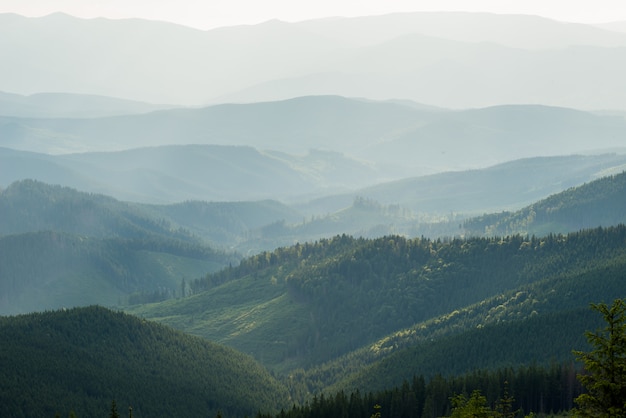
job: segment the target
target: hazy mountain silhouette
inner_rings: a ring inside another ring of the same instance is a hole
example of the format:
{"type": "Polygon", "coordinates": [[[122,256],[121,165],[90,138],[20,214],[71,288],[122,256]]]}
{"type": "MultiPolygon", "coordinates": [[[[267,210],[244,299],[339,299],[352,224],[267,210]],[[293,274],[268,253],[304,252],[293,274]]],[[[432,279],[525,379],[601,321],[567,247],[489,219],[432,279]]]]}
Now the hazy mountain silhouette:
{"type": "Polygon", "coordinates": [[[54,184],[59,184],[87,191],[108,194],[120,199],[152,203],[170,203],[189,200],[232,201],[266,199],[270,198],[288,200],[298,198],[302,199],[361,187],[381,178],[381,174],[371,166],[335,153],[317,151],[301,156],[294,156],[283,153],[266,153],[247,146],[186,145],[143,148],[117,152],[72,154],[58,156],[0,148],[0,185],[7,186],[14,181],[31,178],[54,184]]]}
{"type": "Polygon", "coordinates": [[[88,118],[130,114],[146,113],[175,106],[157,105],[102,96],[79,94],[55,93],[40,93],[27,96],[0,92],[0,115],[7,116],[29,118],[88,118]]]}
{"type": "Polygon", "coordinates": [[[257,25],[232,27],[203,31],[167,23],[141,20],[78,19],[60,13],[38,18],[27,18],[12,14],[0,14],[0,36],[11,41],[0,46],[4,64],[0,70],[0,90],[24,94],[53,91],[107,95],[149,102],[198,105],[212,101],[266,101],[306,95],[333,94],[381,99],[400,98],[446,107],[480,107],[506,103],[537,103],[586,109],[611,108],[626,109],[626,99],[613,93],[624,89],[626,34],[589,25],[567,24],[539,17],[474,13],[407,13],[372,17],[323,19],[296,23],[272,21],[257,25]]]}
{"type": "MultiPolygon", "coordinates": [[[[196,109],[176,109],[159,111],[146,114],[86,119],[33,119],[0,117],[0,146],[43,153],[61,153],[91,151],[117,151],[150,146],[195,144],[252,147],[265,152],[264,157],[293,166],[306,166],[306,158],[298,160],[294,155],[306,155],[313,148],[342,154],[348,159],[357,159],[366,162],[332,161],[331,154],[327,154],[329,169],[318,168],[316,175],[324,177],[328,186],[364,187],[380,181],[444,171],[484,167],[526,157],[563,155],[623,147],[623,138],[626,133],[626,120],[621,116],[603,115],[563,108],[534,105],[508,105],[460,111],[450,111],[398,101],[379,102],[332,96],[308,96],[281,101],[246,104],[225,104],[196,109]],[[330,167],[340,171],[341,176],[334,175],[330,167]]],[[[109,168],[117,166],[111,161],[109,168]]]]}

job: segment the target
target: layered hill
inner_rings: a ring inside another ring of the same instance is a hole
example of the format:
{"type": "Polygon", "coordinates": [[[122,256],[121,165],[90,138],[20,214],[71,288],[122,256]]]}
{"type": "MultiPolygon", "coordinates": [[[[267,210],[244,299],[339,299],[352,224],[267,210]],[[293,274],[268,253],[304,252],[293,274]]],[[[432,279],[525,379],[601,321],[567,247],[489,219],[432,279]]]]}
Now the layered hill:
{"type": "Polygon", "coordinates": [[[141,20],[78,19],[60,13],[33,19],[6,13],[0,16],[0,37],[13,41],[2,45],[0,52],[6,64],[0,70],[0,90],[23,94],[57,91],[109,95],[148,102],[199,105],[209,102],[242,102],[275,100],[307,95],[333,94],[374,99],[402,98],[444,107],[481,107],[505,103],[538,103],[587,109],[626,108],[622,97],[612,93],[624,89],[622,56],[626,41],[624,34],[588,25],[564,23],[532,16],[502,15],[478,13],[409,13],[373,17],[325,19],[294,23],[271,21],[258,25],[233,27],[202,31],[166,23],[141,20]]]}
{"type": "Polygon", "coordinates": [[[0,412],[1,416],[65,416],[73,411],[78,416],[106,416],[114,400],[122,416],[130,405],[134,417],[193,416],[215,416],[219,411],[226,416],[251,416],[261,411],[274,412],[288,404],[288,394],[285,388],[257,363],[249,357],[235,351],[154,323],[98,307],[88,307],[0,318],[0,331],[3,336],[0,346],[0,412]]]}
{"type": "Polygon", "coordinates": [[[332,152],[315,151],[300,155],[263,152],[248,146],[189,145],[150,147],[117,152],[52,155],[19,151],[0,147],[0,161],[5,169],[0,174],[0,181],[5,187],[15,181],[33,179],[92,192],[110,195],[119,199],[147,203],[177,203],[188,200],[225,201],[244,201],[274,199],[286,200],[307,199],[330,193],[337,193],[375,183],[382,178],[387,178],[387,174],[367,163],[332,152]]]}
{"type": "Polygon", "coordinates": [[[117,115],[146,113],[174,106],[158,105],[95,95],[60,93],[40,93],[27,96],[23,95],[0,92],[0,115],[27,118],[84,118],[105,117],[117,115]]]}
{"type": "MultiPolygon", "coordinates": [[[[240,261],[233,248],[250,256],[262,251],[320,240],[340,233],[372,238],[399,233],[409,237],[473,236],[499,236],[517,233],[543,235],[549,232],[572,232],[584,228],[614,225],[624,221],[621,201],[624,173],[598,180],[553,196],[515,213],[502,212],[469,219],[438,202],[430,216],[402,205],[383,205],[374,200],[358,197],[347,207],[325,216],[310,216],[274,201],[244,202],[207,202],[193,201],[170,205],[144,205],[122,202],[106,196],[83,193],[72,189],[30,181],[17,182],[0,193],[0,244],[2,248],[2,312],[11,313],[97,303],[109,306],[122,304],[155,301],[189,293],[186,283],[240,261]]],[[[617,156],[603,156],[521,161],[479,172],[449,174],[431,177],[432,183],[421,183],[432,192],[430,199],[434,202],[441,198],[440,191],[457,187],[459,198],[465,196],[464,210],[471,211],[473,202],[485,210],[492,195],[499,196],[492,204],[506,205],[508,195],[516,202],[579,182],[618,169],[623,161],[617,156]],[[513,182],[502,182],[503,177],[524,179],[515,187],[513,182]],[[542,185],[534,177],[549,178],[553,180],[542,185]]],[[[414,193],[421,199],[423,209],[428,208],[429,192],[414,193]]],[[[410,194],[399,187],[394,191],[410,198],[410,194]]]]}
{"type": "Polygon", "coordinates": [[[577,187],[573,187],[514,212],[501,212],[470,219],[464,222],[465,233],[472,235],[500,236],[514,234],[537,235],[545,235],[549,233],[565,233],[574,231],[579,229],[613,225],[626,222],[626,201],[624,197],[626,189],[626,174],[623,170],[620,174],[604,177],[598,180],[577,187]]]}
{"type": "Polygon", "coordinates": [[[420,213],[443,214],[457,213],[462,214],[480,214],[497,212],[523,207],[551,195],[587,182],[591,182],[605,176],[622,172],[626,163],[626,155],[608,153],[599,155],[578,155],[526,158],[514,160],[480,169],[452,171],[424,176],[410,177],[361,189],[349,195],[335,195],[334,199],[324,198],[312,200],[301,206],[297,205],[298,209],[311,212],[313,207],[320,212],[337,210],[346,207],[355,196],[359,196],[376,201],[383,205],[396,205],[420,213]]]}
{"type": "Polygon", "coordinates": [[[247,104],[224,104],[195,109],[172,109],[138,115],[85,119],[46,119],[0,117],[1,146],[24,151],[59,154],[92,151],[117,151],[143,147],[193,144],[253,147],[258,150],[274,150],[274,158],[305,154],[312,149],[334,151],[351,158],[362,159],[389,171],[376,177],[398,178],[399,173],[420,174],[444,170],[482,167],[520,158],[571,154],[624,146],[620,140],[626,131],[626,121],[619,116],[602,115],[565,108],[533,105],[507,105],[460,111],[445,111],[398,101],[367,101],[336,96],[306,96],[288,100],[247,104]]]}
{"type": "MultiPolygon", "coordinates": [[[[527,239],[517,236],[505,239],[476,239],[443,241],[390,236],[373,240],[355,239],[345,236],[282,249],[243,260],[239,267],[225,270],[193,284],[194,296],[136,308],[131,311],[232,346],[251,354],[268,366],[286,371],[297,367],[319,365],[371,343],[392,332],[437,318],[510,292],[519,292],[546,278],[566,277],[604,267],[624,258],[623,227],[568,236],[554,236],[543,239],[527,239]]],[[[606,292],[597,297],[619,296],[619,283],[612,278],[606,288],[596,287],[606,292]]],[[[596,295],[584,293],[577,296],[578,300],[596,295]]],[[[540,301],[545,295],[540,293],[535,298],[540,301]]]]}
{"type": "Polygon", "coordinates": [[[571,349],[585,344],[583,331],[595,325],[593,315],[587,308],[589,303],[624,297],[622,272],[626,253],[625,226],[610,226],[601,210],[586,212],[586,204],[596,204],[611,213],[623,213],[621,180],[624,173],[592,182],[549,198],[562,203],[560,220],[577,226],[577,213],[588,213],[590,229],[563,235],[553,233],[543,236],[511,235],[486,238],[414,239],[391,235],[374,239],[355,239],[345,235],[279,249],[242,260],[239,266],[215,273],[191,284],[193,295],[183,299],[134,307],[130,311],[234,347],[252,355],[268,366],[291,376],[295,393],[315,393],[327,389],[382,389],[411,378],[411,374],[464,373],[475,367],[505,367],[524,364],[573,361],[571,349]],[[507,350],[476,350],[479,341],[512,341],[519,337],[525,341],[511,344],[507,350]]]}
{"type": "MultiPolygon", "coordinates": [[[[333,96],[323,96],[244,105],[222,105],[196,109],[174,109],[139,115],[86,119],[39,119],[0,117],[0,161],[6,169],[0,173],[0,184],[6,186],[14,181],[31,178],[113,196],[120,199],[156,203],[172,203],[184,200],[245,200],[278,199],[289,202],[310,200],[316,197],[365,189],[365,196],[386,204],[410,203],[411,209],[424,203],[421,198],[387,198],[399,188],[412,187],[424,191],[414,177],[427,174],[485,168],[515,160],[544,157],[597,154],[601,152],[623,152],[621,139],[626,132],[626,121],[620,117],[542,106],[506,106],[464,111],[445,111],[413,106],[404,102],[373,102],[333,96]],[[71,150],[104,151],[67,154],[71,150]]],[[[478,175],[473,183],[458,185],[464,189],[484,185],[488,191],[492,185],[478,175]]],[[[450,189],[463,203],[464,190],[450,189]]],[[[543,197],[535,194],[527,197],[524,204],[543,197]]],[[[554,160],[559,168],[575,170],[564,166],[567,162],[554,160]]]]}
{"type": "Polygon", "coordinates": [[[0,312],[4,314],[96,304],[111,306],[126,302],[131,294],[151,295],[153,299],[167,298],[183,292],[181,285],[185,278],[195,278],[228,265],[240,259],[237,255],[210,247],[186,230],[166,219],[157,217],[137,205],[121,202],[105,196],[79,192],[75,190],[31,181],[21,181],[0,192],[0,211],[3,215],[0,220],[0,312]]]}

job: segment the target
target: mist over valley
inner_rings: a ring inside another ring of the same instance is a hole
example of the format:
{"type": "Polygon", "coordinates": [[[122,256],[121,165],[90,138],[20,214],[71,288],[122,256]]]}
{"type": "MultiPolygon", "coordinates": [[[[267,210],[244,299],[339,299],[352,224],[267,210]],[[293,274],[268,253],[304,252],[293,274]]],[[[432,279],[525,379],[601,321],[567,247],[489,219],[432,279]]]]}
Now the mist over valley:
{"type": "Polygon", "coordinates": [[[378,404],[384,417],[448,417],[455,411],[454,396],[480,389],[489,405],[499,405],[511,382],[512,405],[523,415],[569,414],[583,388],[575,376],[583,370],[571,350],[589,349],[584,332],[602,325],[588,304],[625,298],[626,240],[626,30],[623,22],[573,23],[525,14],[450,12],[411,12],[226,26],[204,30],[152,19],[81,18],[59,12],[37,17],[0,12],[0,304],[0,416],[95,416],[119,410],[137,416],[373,417],[378,404]]]}

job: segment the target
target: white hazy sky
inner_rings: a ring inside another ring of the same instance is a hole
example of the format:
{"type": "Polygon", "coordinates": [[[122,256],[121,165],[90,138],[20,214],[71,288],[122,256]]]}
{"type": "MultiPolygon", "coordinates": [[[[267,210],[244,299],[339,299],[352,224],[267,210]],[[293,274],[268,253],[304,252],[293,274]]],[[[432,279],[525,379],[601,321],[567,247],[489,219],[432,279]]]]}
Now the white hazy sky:
{"type": "Polygon", "coordinates": [[[416,11],[460,11],[529,14],[542,16],[558,20],[585,23],[601,23],[613,21],[626,21],[626,0],[0,0],[0,13],[10,12],[28,16],[40,16],[56,12],[63,12],[79,17],[140,18],[167,21],[203,29],[241,24],[253,24],[272,19],[278,19],[289,22],[332,16],[357,16],[416,11]]]}

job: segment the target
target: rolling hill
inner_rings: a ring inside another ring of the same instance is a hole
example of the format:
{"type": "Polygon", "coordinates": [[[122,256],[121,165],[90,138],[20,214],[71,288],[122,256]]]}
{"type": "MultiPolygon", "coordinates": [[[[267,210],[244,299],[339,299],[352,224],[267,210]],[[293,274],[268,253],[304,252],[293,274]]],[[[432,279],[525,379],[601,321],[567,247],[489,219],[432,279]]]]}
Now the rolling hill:
{"type": "Polygon", "coordinates": [[[619,173],[625,169],[626,157],[622,154],[607,154],[597,155],[579,155],[527,158],[514,160],[480,169],[453,171],[409,178],[388,182],[357,190],[353,193],[311,200],[302,205],[293,205],[306,214],[332,212],[348,207],[356,196],[371,199],[383,205],[397,205],[417,213],[426,213],[448,215],[452,213],[465,214],[483,214],[524,207],[548,196],[585,183],[593,181],[607,175],[619,173]]]}
{"type": "Polygon", "coordinates": [[[1,146],[18,150],[59,154],[75,152],[128,150],[132,148],[196,144],[252,147],[256,149],[295,155],[305,154],[312,149],[338,152],[348,157],[367,161],[389,171],[387,178],[403,173],[421,174],[456,169],[478,168],[526,157],[565,155],[622,147],[621,139],[626,131],[626,121],[621,117],[583,112],[571,109],[536,105],[504,105],[472,110],[452,111],[414,106],[409,103],[396,101],[377,102],[334,96],[307,96],[281,101],[246,104],[224,104],[195,109],[172,109],[136,115],[86,119],[43,119],[0,117],[1,146]]]}
{"type": "Polygon", "coordinates": [[[626,171],[621,173],[605,177],[577,187],[573,187],[514,212],[503,212],[470,219],[464,222],[464,229],[466,234],[473,235],[501,236],[514,234],[531,235],[545,235],[549,233],[563,233],[572,232],[580,229],[614,225],[626,222],[624,192],[626,188],[626,171]]]}
{"type": "Polygon", "coordinates": [[[0,192],[0,211],[3,215],[0,220],[0,313],[5,314],[96,304],[111,306],[127,302],[129,296],[137,293],[157,299],[168,297],[181,292],[181,280],[198,277],[238,261],[239,257],[235,254],[210,247],[189,232],[163,218],[158,218],[137,205],[121,202],[105,196],[82,193],[72,189],[48,185],[33,181],[21,181],[0,192]]]}
{"type": "Polygon", "coordinates": [[[0,115],[25,118],[89,118],[104,117],[127,114],[147,113],[172,107],[165,105],[155,105],[146,103],[101,96],[81,94],[55,93],[40,93],[27,96],[15,94],[0,92],[0,115]]]}
{"type": "MultiPolygon", "coordinates": [[[[159,304],[134,307],[130,311],[231,346],[253,355],[269,367],[286,372],[297,368],[318,365],[372,343],[388,334],[438,317],[500,295],[520,291],[546,278],[573,275],[620,262],[624,253],[623,232],[622,228],[531,240],[517,236],[505,239],[476,239],[447,241],[420,239],[409,240],[395,236],[369,240],[340,237],[278,250],[243,260],[239,266],[207,277],[191,285],[195,294],[185,299],[171,300],[159,304]]],[[[611,294],[618,291],[620,282],[613,277],[609,288],[596,288],[611,294]]],[[[591,297],[594,293],[582,293],[579,298],[591,297]]]]}
{"type": "MultiPolygon", "coordinates": [[[[587,308],[589,303],[624,297],[623,273],[626,251],[624,225],[598,227],[605,218],[597,211],[591,211],[589,217],[598,217],[593,229],[538,237],[516,235],[487,238],[446,239],[406,238],[392,235],[374,239],[356,239],[345,235],[279,249],[242,260],[239,266],[209,275],[191,284],[193,294],[187,298],[128,308],[131,312],[228,345],[250,354],[269,367],[291,377],[299,394],[347,389],[372,390],[398,385],[415,374],[464,374],[476,367],[485,368],[572,361],[571,348],[585,344],[583,331],[594,325],[593,315],[587,308]],[[471,348],[482,346],[474,341],[494,341],[493,350],[471,348]],[[512,343],[503,351],[496,342],[514,341],[521,337],[525,342],[512,343]]],[[[623,174],[599,180],[562,193],[561,219],[575,220],[577,209],[603,193],[607,198],[598,202],[598,206],[618,207],[623,191],[618,186],[623,174]]]]}
{"type": "Polygon", "coordinates": [[[48,183],[57,184],[95,193],[107,194],[123,200],[147,203],[178,203],[189,200],[224,201],[281,200],[308,199],[326,194],[342,192],[374,183],[379,179],[389,178],[387,174],[369,164],[332,152],[312,151],[300,156],[273,152],[262,152],[247,146],[184,145],[141,148],[116,152],[51,155],[0,148],[0,161],[5,169],[0,174],[0,183],[5,187],[14,182],[25,179],[34,179],[48,183]]]}
{"type": "MultiPolygon", "coordinates": [[[[20,211],[7,212],[4,233],[46,229],[45,218],[52,216],[59,223],[53,229],[71,232],[91,233],[88,228],[105,228],[96,221],[101,218],[104,224],[134,224],[133,218],[149,218],[153,233],[171,235],[172,231],[182,227],[216,247],[233,249],[249,254],[344,233],[357,236],[374,237],[389,234],[433,237],[463,234],[459,227],[468,217],[507,210],[515,210],[571,187],[623,170],[626,159],[620,154],[582,155],[520,159],[480,170],[450,172],[389,182],[339,195],[327,189],[328,196],[289,204],[271,200],[246,201],[255,196],[266,198],[285,180],[271,166],[271,160],[250,149],[188,146],[184,147],[166,147],[108,154],[81,154],[69,156],[50,156],[3,149],[4,162],[12,169],[2,172],[9,177],[31,176],[93,192],[110,191],[118,200],[141,196],[144,201],[166,198],[178,202],[166,205],[121,203],[105,196],[92,195],[87,198],[102,201],[90,212],[81,214],[76,219],[57,213],[53,215],[40,212],[52,200],[65,189],[59,187],[34,193],[29,200],[11,203],[22,207],[20,211]],[[266,171],[265,176],[257,170],[256,177],[266,176],[266,181],[252,192],[253,184],[239,185],[236,177],[254,166],[266,171]],[[146,174],[129,180],[126,172],[139,165],[146,174]],[[198,182],[198,173],[211,177],[224,177],[221,182],[198,182]],[[234,201],[217,202],[212,199],[225,195],[234,201]],[[155,182],[155,178],[165,178],[176,176],[171,182],[155,182]],[[49,194],[42,203],[35,198],[38,193],[49,194]],[[214,158],[224,160],[214,167],[207,162],[214,158]],[[123,220],[116,220],[116,211],[120,212],[123,220]],[[249,155],[255,163],[242,159],[249,155]],[[210,201],[200,201],[203,195],[210,201]],[[31,225],[19,230],[19,225],[31,225]]],[[[320,181],[316,173],[325,172],[329,180],[334,171],[321,162],[329,154],[313,151],[297,170],[315,183],[320,181]]],[[[354,168],[339,159],[335,166],[348,171],[354,168]]],[[[13,199],[25,199],[18,192],[13,199]]],[[[5,198],[13,193],[9,186],[5,198]]],[[[280,193],[290,192],[285,185],[280,193]]],[[[286,196],[288,202],[295,196],[286,196]]]]}
{"type": "Polygon", "coordinates": [[[420,123],[421,119],[429,117],[429,111],[416,109],[399,103],[366,101],[335,96],[308,96],[279,101],[245,104],[220,104],[207,107],[163,110],[146,114],[86,119],[29,119],[4,117],[0,118],[0,127],[4,133],[1,145],[10,148],[47,153],[53,147],[67,146],[66,150],[83,151],[115,151],[149,146],[199,144],[222,145],[245,145],[262,150],[274,150],[293,153],[303,153],[310,149],[329,149],[341,152],[370,145],[391,132],[420,123]]]}
{"type": "MultiPolygon", "coordinates": [[[[35,119],[0,117],[1,148],[0,161],[6,169],[0,173],[0,184],[6,186],[14,181],[31,178],[113,196],[119,199],[155,203],[171,203],[188,200],[230,201],[276,199],[288,202],[309,201],[316,197],[364,189],[358,194],[386,204],[398,204],[424,212],[422,199],[397,196],[387,198],[403,184],[429,182],[433,179],[415,181],[414,177],[427,174],[485,168],[515,160],[542,157],[598,154],[610,150],[623,153],[622,137],[626,131],[626,120],[616,115],[600,115],[568,109],[539,106],[504,106],[462,111],[447,111],[416,106],[405,102],[376,102],[330,96],[299,98],[280,102],[212,106],[200,109],[179,109],[107,118],[79,119],[35,119]],[[66,153],[75,150],[109,150],[105,152],[66,153]]],[[[446,211],[490,210],[494,207],[463,209],[464,191],[454,190],[458,203],[446,203],[446,211]]],[[[476,182],[463,188],[478,187],[483,181],[478,170],[476,182]]],[[[532,194],[522,204],[547,195],[532,194]]]]}
{"type": "Polygon", "coordinates": [[[10,317],[0,317],[0,329],[3,336],[0,346],[0,415],[13,417],[66,415],[72,412],[79,416],[106,416],[114,400],[123,416],[130,405],[134,417],[193,416],[215,416],[219,411],[227,416],[251,416],[259,411],[275,412],[288,404],[287,390],[264,369],[250,358],[235,351],[131,316],[98,307],[87,307],[10,317]]]}

